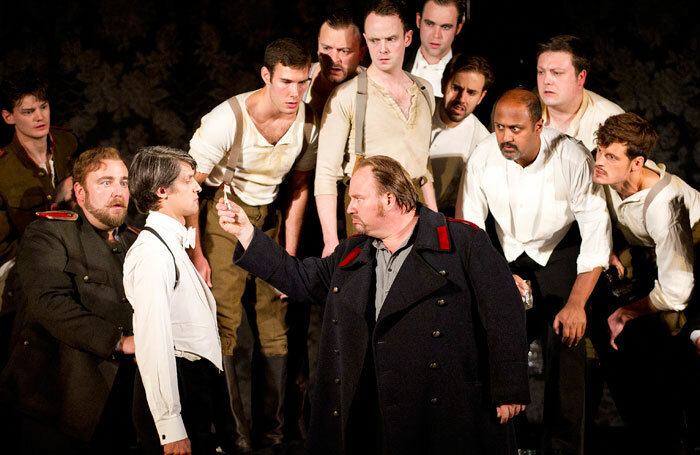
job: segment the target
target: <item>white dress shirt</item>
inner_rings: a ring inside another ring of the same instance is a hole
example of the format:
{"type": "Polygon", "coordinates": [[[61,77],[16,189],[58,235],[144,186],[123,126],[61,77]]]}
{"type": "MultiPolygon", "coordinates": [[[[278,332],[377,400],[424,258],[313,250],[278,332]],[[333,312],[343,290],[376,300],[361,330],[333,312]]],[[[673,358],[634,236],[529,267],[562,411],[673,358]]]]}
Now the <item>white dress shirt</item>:
{"type": "Polygon", "coordinates": [[[440,116],[441,107],[437,107],[433,116],[430,149],[430,157],[433,173],[435,191],[439,209],[448,206],[454,207],[458,192],[460,179],[466,168],[466,164],[473,151],[479,143],[489,135],[488,131],[475,115],[471,114],[454,127],[448,127],[440,116]]]}
{"type": "Polygon", "coordinates": [[[439,97],[443,97],[441,82],[444,70],[446,66],[452,58],[453,54],[451,48],[448,52],[437,64],[429,64],[424,58],[420,49],[420,47],[416,53],[416,55],[413,66],[410,73],[426,80],[430,83],[433,89],[434,96],[439,97]]]}
{"type": "Polygon", "coordinates": [[[540,265],[545,266],[558,243],[564,238],[574,220],[578,222],[582,240],[577,263],[577,273],[589,272],[596,267],[607,268],[611,247],[611,225],[602,188],[591,181],[594,164],[591,156],[579,142],[567,136],[563,136],[556,130],[545,127],[540,135],[541,147],[535,160],[524,168],[515,162],[504,158],[498,146],[495,133],[479,144],[469,160],[466,174],[468,178],[463,180],[457,202],[457,217],[473,222],[483,228],[489,209],[495,218],[497,234],[507,260],[511,262],[518,258],[523,252],[540,265]]]}
{"type": "MultiPolygon", "coordinates": [[[[315,124],[312,129],[310,143],[304,148],[304,139],[305,107],[300,103],[295,121],[280,139],[273,145],[258,131],[246,108],[246,100],[255,91],[235,95],[241,107],[244,132],[242,138],[241,147],[232,181],[233,190],[244,203],[253,206],[261,206],[270,204],[276,199],[280,183],[291,170],[310,171],[314,169],[316,158],[317,139],[319,130],[315,124]]],[[[189,153],[197,162],[197,172],[208,174],[206,185],[217,187],[222,183],[224,172],[229,159],[229,151],[233,145],[237,127],[235,117],[228,101],[224,101],[201,119],[201,124],[190,141],[189,153]]]]}
{"type": "Polygon", "coordinates": [[[134,310],[133,321],[137,360],[148,403],[162,444],[178,441],[187,437],[181,414],[175,356],[191,360],[206,359],[221,370],[222,366],[222,357],[217,325],[215,299],[192,263],[183,245],[187,237],[187,229],[175,219],[157,212],[150,212],[145,224],[159,233],[173,253],[179,272],[179,282],[175,288],[176,277],[173,257],[163,243],[149,231],[143,231],[127,253],[124,264],[124,288],[126,295],[134,310]]]}
{"type": "MultiPolygon", "coordinates": [[[[605,189],[610,213],[614,223],[630,245],[651,247],[655,249],[658,272],[658,278],[649,296],[652,305],[660,311],[682,311],[687,305],[694,287],[693,264],[693,246],[700,241],[700,193],[676,176],[672,176],[670,183],[659,192],[648,207],[646,215],[646,228],[643,217],[643,208],[645,200],[652,188],[644,189],[622,200],[616,191],[605,185],[605,189]]],[[[658,165],[647,159],[644,166],[663,177],[666,173],[664,164],[658,165]]]]}

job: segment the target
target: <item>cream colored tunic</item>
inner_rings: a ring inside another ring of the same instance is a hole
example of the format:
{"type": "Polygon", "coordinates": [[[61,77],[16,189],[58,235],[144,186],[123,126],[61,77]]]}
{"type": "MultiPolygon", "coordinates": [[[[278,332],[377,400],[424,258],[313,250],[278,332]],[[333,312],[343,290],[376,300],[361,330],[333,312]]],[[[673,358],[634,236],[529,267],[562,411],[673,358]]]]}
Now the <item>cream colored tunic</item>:
{"type": "MultiPolygon", "coordinates": [[[[407,119],[397,104],[390,96],[387,90],[377,84],[368,75],[368,95],[364,130],[365,156],[385,155],[395,159],[404,166],[412,178],[425,177],[429,183],[433,180],[428,168],[432,113],[430,107],[420,89],[415,83],[408,90],[413,98],[407,119]]],[[[357,77],[338,86],[331,95],[324,110],[320,133],[315,182],[315,195],[326,194],[337,195],[336,182],[346,176],[351,175],[356,160],[355,149],[355,106],[357,86],[357,77]]],[[[425,84],[431,97],[433,95],[427,80],[425,84]]]]}

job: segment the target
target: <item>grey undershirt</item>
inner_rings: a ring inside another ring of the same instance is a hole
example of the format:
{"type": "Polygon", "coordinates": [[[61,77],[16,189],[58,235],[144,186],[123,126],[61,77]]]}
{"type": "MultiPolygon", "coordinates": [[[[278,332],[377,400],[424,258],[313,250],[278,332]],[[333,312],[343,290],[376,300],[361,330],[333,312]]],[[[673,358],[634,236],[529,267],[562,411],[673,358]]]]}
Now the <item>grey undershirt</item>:
{"type": "Polygon", "coordinates": [[[412,249],[415,237],[412,234],[392,255],[382,241],[378,239],[373,240],[373,245],[376,249],[375,257],[376,261],[375,271],[376,281],[375,306],[375,320],[378,318],[385,299],[394,281],[406,258],[412,249]]]}

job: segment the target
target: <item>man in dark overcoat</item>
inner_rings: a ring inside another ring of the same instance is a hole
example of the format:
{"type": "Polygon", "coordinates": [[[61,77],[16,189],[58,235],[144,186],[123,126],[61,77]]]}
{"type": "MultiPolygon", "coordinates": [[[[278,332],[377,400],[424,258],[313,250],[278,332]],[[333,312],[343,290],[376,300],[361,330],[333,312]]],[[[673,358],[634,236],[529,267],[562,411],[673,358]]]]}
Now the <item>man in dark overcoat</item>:
{"type": "Polygon", "coordinates": [[[418,204],[418,195],[403,167],[389,157],[377,156],[361,160],[350,184],[351,202],[348,209],[360,234],[345,240],[325,259],[311,258],[299,262],[252,226],[242,209],[219,200],[220,226],[240,239],[233,261],[296,300],[326,305],[319,356],[319,382],[313,405],[307,451],[313,454],[480,454],[517,453],[511,420],[529,400],[524,306],[504,259],[494,251],[485,233],[469,223],[451,220],[418,204]]]}
{"type": "Polygon", "coordinates": [[[130,441],[130,410],[134,373],[133,353],[132,312],[123,290],[122,267],[126,252],[137,236],[124,223],[129,199],[127,170],[116,149],[99,147],[81,154],[73,167],[74,189],[78,207],[75,212],[41,212],[42,218],[27,226],[19,249],[16,266],[23,296],[14,330],[16,337],[7,366],[0,377],[0,390],[4,403],[13,407],[18,413],[20,435],[12,435],[20,440],[22,453],[42,454],[125,453],[130,441]]]}

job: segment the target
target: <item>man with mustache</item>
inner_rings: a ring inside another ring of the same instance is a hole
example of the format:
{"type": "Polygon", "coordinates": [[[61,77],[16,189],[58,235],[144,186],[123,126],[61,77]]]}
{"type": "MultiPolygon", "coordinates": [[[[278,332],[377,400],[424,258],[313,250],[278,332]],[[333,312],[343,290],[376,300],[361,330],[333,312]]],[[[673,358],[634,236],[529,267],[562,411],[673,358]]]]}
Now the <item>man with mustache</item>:
{"type": "Polygon", "coordinates": [[[40,212],[41,218],[26,228],[18,254],[16,267],[24,302],[16,319],[14,349],[0,380],[3,399],[18,411],[20,431],[15,437],[20,440],[25,453],[58,454],[126,453],[134,440],[131,419],[131,398],[134,374],[131,310],[122,286],[122,266],[127,251],[136,238],[136,234],[124,224],[129,198],[127,168],[115,148],[98,147],[82,153],[74,163],[72,175],[77,206],[75,212],[40,212]]]}
{"type": "Polygon", "coordinates": [[[577,141],[543,125],[541,106],[535,94],[517,89],[506,92],[496,104],[494,116],[495,132],[477,146],[467,165],[467,177],[463,182],[457,203],[457,216],[483,226],[489,212],[493,215],[498,239],[519,288],[524,293],[523,280],[531,280],[534,306],[528,313],[528,333],[530,340],[541,337],[547,366],[544,411],[546,451],[558,450],[563,453],[582,454],[583,444],[586,351],[584,343],[579,343],[585,333],[587,318],[585,309],[587,301],[603,268],[607,267],[611,246],[611,227],[602,188],[592,182],[593,162],[589,152],[577,141]]]}
{"type": "Polygon", "coordinates": [[[591,151],[595,149],[594,136],[596,128],[610,116],[624,112],[619,106],[597,94],[584,88],[590,65],[584,43],[577,37],[566,35],[554,36],[545,43],[540,45],[537,54],[537,80],[539,96],[543,105],[543,113],[544,125],[555,129],[583,142],[587,149],[591,151]]]}
{"type": "MultiPolygon", "coordinates": [[[[436,210],[435,196],[429,164],[429,147],[431,118],[434,110],[434,98],[429,83],[402,70],[405,48],[411,43],[412,33],[404,19],[403,4],[394,0],[382,0],[374,4],[365,15],[364,35],[372,61],[367,71],[337,87],[327,102],[322,121],[314,187],[317,208],[322,229],[324,243],[323,256],[330,254],[339,243],[338,223],[337,216],[345,210],[338,211],[338,182],[346,182],[352,176],[354,167],[365,157],[381,154],[394,158],[408,171],[425,203],[430,208],[436,210]]],[[[353,235],[354,228],[350,218],[346,216],[344,230],[346,235],[353,235]]],[[[346,194],[343,204],[346,208],[350,198],[346,194]]]]}
{"type": "MultiPolygon", "coordinates": [[[[609,342],[615,352],[598,347],[616,403],[622,417],[633,430],[630,440],[635,442],[637,453],[680,453],[684,427],[683,412],[697,410],[700,402],[698,383],[700,363],[693,355],[688,336],[700,354],[700,326],[698,310],[697,282],[700,252],[700,193],[678,177],[667,172],[666,167],[649,159],[659,136],[647,121],[633,113],[623,113],[608,118],[597,130],[596,166],[592,181],[603,186],[614,225],[622,234],[615,246],[618,253],[627,249],[626,269],[615,254],[610,258],[622,277],[627,272],[637,283],[633,300],[617,308],[608,318],[609,342]],[[685,313],[691,323],[684,328],[681,315],[685,313]]],[[[685,419],[695,431],[687,433],[697,440],[698,421],[696,415],[685,419]]]]}
{"type": "Polygon", "coordinates": [[[494,83],[494,74],[485,58],[459,54],[452,58],[445,68],[442,83],[444,98],[439,100],[437,108],[433,116],[431,137],[430,154],[438,210],[449,216],[454,216],[459,183],[469,157],[479,142],[488,136],[489,132],[473,113],[474,109],[481,103],[488,89],[494,83]]]}
{"type": "Polygon", "coordinates": [[[455,38],[461,31],[464,25],[466,4],[464,0],[430,0],[422,2],[422,11],[416,13],[416,24],[419,30],[420,42],[418,47],[408,49],[403,66],[405,70],[428,81],[431,85],[435,96],[442,97],[443,93],[441,80],[445,68],[453,56],[452,47],[455,38]]]}
{"type": "MultiPolygon", "coordinates": [[[[220,229],[212,198],[215,194],[217,199],[224,194],[223,184],[230,184],[231,190],[228,197],[247,209],[249,214],[270,237],[278,239],[283,225],[285,237],[279,240],[291,254],[296,254],[316,155],[316,139],[318,134],[313,113],[302,100],[308,81],[310,54],[298,41],[288,38],[274,40],[266,47],[260,72],[264,85],[261,89],[237,95],[220,104],[202,118],[200,126],[191,139],[189,152],[197,164],[195,179],[202,185],[206,208],[206,225],[190,255],[201,275],[211,287],[218,306],[217,310],[229,399],[237,433],[235,444],[241,452],[251,452],[250,425],[244,414],[233,355],[243,311],[241,300],[247,287],[255,296],[255,317],[250,317],[251,324],[257,325],[264,378],[264,418],[260,420],[266,444],[280,445],[283,441],[284,407],[286,388],[288,343],[287,339],[286,302],[274,288],[232,264],[230,259],[236,244],[234,237],[220,229]],[[286,178],[288,185],[281,185],[286,178]]],[[[199,226],[199,213],[187,217],[187,226],[199,226]]]]}
{"type": "Polygon", "coordinates": [[[340,84],[356,76],[359,71],[366,70],[359,65],[365,55],[367,49],[363,42],[361,31],[347,11],[342,9],[334,12],[323,22],[320,28],[318,38],[318,63],[312,64],[310,72],[311,81],[304,97],[304,101],[311,106],[315,114],[320,118],[327,100],[333,90],[340,84]]]}
{"type": "Polygon", "coordinates": [[[307,452],[315,455],[513,454],[517,452],[511,419],[521,412],[529,400],[526,360],[525,312],[505,261],[498,255],[484,232],[470,223],[451,220],[419,204],[417,191],[406,171],[394,160],[382,155],[363,158],[350,182],[351,201],[348,210],[360,235],[344,240],[328,258],[293,259],[251,224],[242,208],[218,203],[221,226],[240,240],[233,259],[246,269],[267,280],[297,300],[326,306],[319,352],[319,383],[313,400],[307,452]]]}

